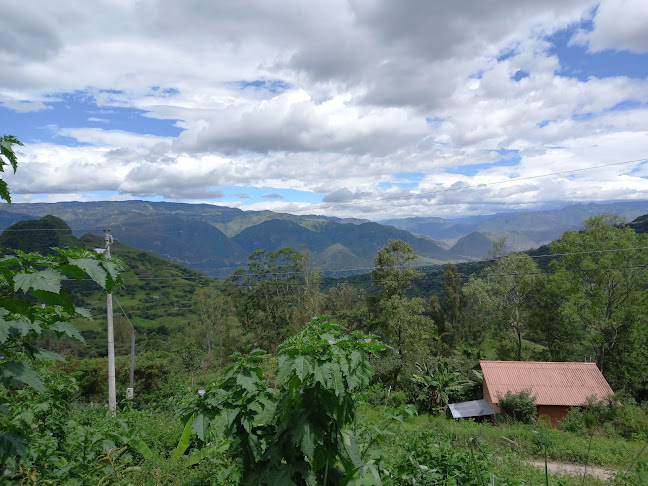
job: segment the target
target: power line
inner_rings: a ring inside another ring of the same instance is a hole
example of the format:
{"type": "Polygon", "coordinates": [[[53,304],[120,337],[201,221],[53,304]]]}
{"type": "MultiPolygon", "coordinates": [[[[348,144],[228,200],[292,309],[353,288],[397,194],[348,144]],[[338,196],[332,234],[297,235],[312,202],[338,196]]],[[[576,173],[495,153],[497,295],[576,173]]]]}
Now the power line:
{"type": "MultiPolygon", "coordinates": [[[[564,256],[598,254],[612,252],[618,252],[648,250],[648,247],[634,247],[630,248],[619,248],[599,250],[593,250],[577,252],[570,252],[544,255],[526,255],[531,258],[554,258],[564,256]]],[[[177,281],[177,286],[184,285],[181,280],[194,280],[211,279],[209,275],[206,274],[202,276],[152,277],[138,277],[137,281],[177,281]]],[[[263,280],[272,280],[272,278],[292,277],[301,274],[301,271],[290,271],[274,273],[268,278],[263,280]]],[[[461,263],[474,265],[491,263],[500,261],[507,256],[491,259],[485,259],[476,261],[462,262],[461,263]]],[[[347,269],[343,271],[366,271],[367,273],[377,268],[375,267],[357,267],[359,268],[347,269]]],[[[246,273],[241,277],[264,277],[268,274],[262,273],[246,273]]],[[[94,281],[93,279],[87,278],[78,280],[66,277],[66,281],[94,281]]],[[[428,279],[426,276],[415,280],[424,280],[428,279]]],[[[400,269],[411,268],[402,266],[396,268],[400,269]]],[[[448,264],[438,264],[439,268],[448,264]]],[[[429,268],[429,266],[425,266],[420,268],[429,268]]],[[[192,283],[187,281],[187,285],[192,283]]],[[[246,285],[242,283],[238,285],[246,285]]],[[[218,282],[222,281],[214,280],[218,282]]]]}
{"type": "MultiPolygon", "coordinates": [[[[634,163],[645,162],[648,157],[638,159],[612,163],[578,169],[574,169],[543,174],[516,178],[479,184],[467,185],[460,187],[450,187],[434,191],[423,192],[416,194],[396,195],[388,197],[383,197],[375,199],[359,199],[354,201],[325,204],[320,204],[315,208],[331,208],[341,206],[355,205],[365,203],[377,202],[411,198],[415,199],[430,196],[451,192],[509,183],[513,183],[521,181],[530,180],[558,175],[562,175],[591,170],[634,163]]],[[[308,209],[298,210],[297,212],[313,211],[313,207],[308,209]]]]}

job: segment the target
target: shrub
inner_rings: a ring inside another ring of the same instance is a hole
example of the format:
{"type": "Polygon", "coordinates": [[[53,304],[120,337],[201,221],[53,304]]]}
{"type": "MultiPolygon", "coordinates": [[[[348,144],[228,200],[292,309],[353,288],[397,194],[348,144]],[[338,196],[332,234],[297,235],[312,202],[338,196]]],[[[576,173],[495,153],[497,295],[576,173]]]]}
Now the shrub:
{"type": "Polygon", "coordinates": [[[523,390],[517,393],[513,393],[509,390],[504,396],[498,394],[499,403],[498,404],[505,416],[517,422],[530,424],[534,422],[537,417],[537,412],[535,402],[535,398],[529,390],[523,390]]]}
{"type": "Polygon", "coordinates": [[[275,387],[271,387],[263,375],[260,363],[266,356],[262,350],[255,350],[244,356],[237,353],[235,362],[218,381],[187,400],[179,412],[188,427],[197,436],[198,454],[206,454],[212,447],[213,439],[223,436],[231,442],[230,452],[241,462],[244,483],[250,484],[341,484],[369,465],[365,465],[360,457],[353,434],[345,429],[355,420],[355,408],[353,394],[368,385],[373,372],[365,354],[375,354],[387,347],[362,333],[344,334],[340,326],[321,317],[310,321],[302,331],[279,346],[275,387]]]}

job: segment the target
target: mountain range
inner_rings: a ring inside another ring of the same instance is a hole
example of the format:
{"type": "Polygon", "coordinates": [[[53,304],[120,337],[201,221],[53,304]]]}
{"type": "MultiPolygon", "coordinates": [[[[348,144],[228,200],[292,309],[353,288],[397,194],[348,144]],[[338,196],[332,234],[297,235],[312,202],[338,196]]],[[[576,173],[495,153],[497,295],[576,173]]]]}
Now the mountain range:
{"type": "Polygon", "coordinates": [[[358,219],[344,219],[320,216],[299,216],[268,211],[249,211],[213,205],[139,201],[99,202],[26,203],[0,206],[0,232],[18,221],[39,219],[51,215],[63,220],[77,237],[86,234],[102,235],[104,229],[109,227],[116,240],[130,246],[149,251],[219,279],[228,276],[236,269],[246,266],[249,254],[259,249],[274,250],[289,247],[299,250],[305,247],[310,253],[312,261],[330,275],[342,275],[372,270],[375,253],[391,239],[401,239],[411,244],[419,256],[418,265],[430,265],[478,259],[486,255],[494,240],[502,236],[508,236],[509,249],[518,251],[538,247],[557,238],[567,229],[580,229],[583,219],[601,213],[612,213],[624,216],[629,220],[648,213],[648,201],[624,203],[575,205],[552,211],[501,214],[451,219],[429,218],[413,218],[374,222],[358,219]]]}
{"type": "Polygon", "coordinates": [[[603,213],[619,215],[630,221],[648,212],[648,200],[602,204],[595,203],[570,205],[559,209],[527,212],[518,212],[442,219],[420,217],[384,220],[378,222],[420,235],[427,236],[450,247],[456,256],[474,258],[483,257],[488,251],[492,242],[501,237],[507,237],[507,250],[512,251],[522,251],[542,246],[560,237],[566,230],[581,230],[583,220],[603,213]]]}

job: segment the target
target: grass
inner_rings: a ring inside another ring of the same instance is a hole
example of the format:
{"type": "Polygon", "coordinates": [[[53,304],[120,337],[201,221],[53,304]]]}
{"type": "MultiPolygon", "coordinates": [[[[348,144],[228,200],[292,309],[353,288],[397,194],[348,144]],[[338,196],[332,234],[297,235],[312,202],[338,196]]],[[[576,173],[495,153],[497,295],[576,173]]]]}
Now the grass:
{"type": "MultiPolygon", "coordinates": [[[[543,435],[532,426],[513,424],[493,425],[489,422],[479,423],[470,420],[458,421],[437,416],[423,415],[410,417],[397,409],[372,406],[364,404],[359,409],[358,422],[389,430],[389,434],[385,432],[373,447],[385,458],[394,458],[408,454],[421,431],[429,431],[437,446],[468,451],[470,438],[475,438],[480,450],[487,458],[489,472],[500,478],[513,478],[521,484],[544,484],[544,470],[530,465],[529,460],[544,461],[543,435]],[[515,441],[518,445],[514,447],[500,438],[503,436],[515,441]]],[[[598,434],[593,441],[588,463],[592,466],[604,467],[624,471],[643,447],[643,443],[598,434]]],[[[587,435],[551,429],[548,433],[547,455],[549,461],[571,463],[582,467],[585,463],[589,439],[587,435]]],[[[550,475],[550,484],[581,485],[582,476],[550,475]]],[[[587,485],[603,485],[609,482],[589,477],[587,485]]]]}

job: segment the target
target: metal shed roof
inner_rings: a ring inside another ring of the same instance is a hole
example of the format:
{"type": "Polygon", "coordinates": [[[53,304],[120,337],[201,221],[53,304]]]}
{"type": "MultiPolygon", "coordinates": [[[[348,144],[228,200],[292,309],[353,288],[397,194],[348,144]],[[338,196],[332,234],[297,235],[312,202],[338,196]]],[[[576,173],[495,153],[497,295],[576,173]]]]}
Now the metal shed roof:
{"type": "Polygon", "coordinates": [[[448,405],[454,419],[455,418],[465,418],[489,415],[493,415],[494,413],[486,400],[480,399],[482,400],[477,400],[469,401],[448,405]]]}
{"type": "Polygon", "coordinates": [[[598,399],[603,399],[614,393],[595,363],[575,362],[543,362],[521,361],[491,361],[481,360],[480,364],[484,379],[484,390],[491,402],[497,404],[499,400],[498,395],[505,395],[509,390],[513,393],[517,393],[523,390],[529,390],[531,395],[536,397],[536,405],[553,405],[576,406],[585,404],[589,396],[594,396],[598,399]]]}

